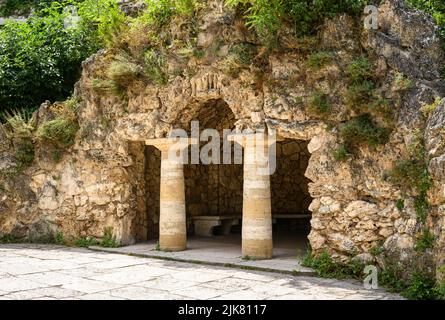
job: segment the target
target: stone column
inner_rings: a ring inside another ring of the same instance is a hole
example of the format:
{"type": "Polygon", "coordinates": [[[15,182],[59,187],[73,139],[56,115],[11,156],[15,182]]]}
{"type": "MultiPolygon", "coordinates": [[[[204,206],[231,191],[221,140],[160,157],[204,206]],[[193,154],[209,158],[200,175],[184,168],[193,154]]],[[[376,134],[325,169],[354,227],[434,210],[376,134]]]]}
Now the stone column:
{"type": "Polygon", "coordinates": [[[243,198],[242,237],[242,256],[257,259],[267,259],[272,257],[273,244],[272,235],[271,192],[270,188],[269,159],[269,147],[272,142],[266,135],[253,134],[249,135],[235,135],[228,139],[242,144],[244,148],[244,175],[243,198]]]}
{"type": "Polygon", "coordinates": [[[159,241],[160,249],[164,251],[181,251],[186,249],[186,218],[185,195],[185,188],[183,167],[183,163],[179,157],[173,155],[185,150],[189,144],[194,143],[191,139],[185,138],[177,139],[169,138],[163,139],[154,139],[146,141],[146,145],[153,145],[161,151],[161,168],[160,191],[160,222],[159,241]]]}

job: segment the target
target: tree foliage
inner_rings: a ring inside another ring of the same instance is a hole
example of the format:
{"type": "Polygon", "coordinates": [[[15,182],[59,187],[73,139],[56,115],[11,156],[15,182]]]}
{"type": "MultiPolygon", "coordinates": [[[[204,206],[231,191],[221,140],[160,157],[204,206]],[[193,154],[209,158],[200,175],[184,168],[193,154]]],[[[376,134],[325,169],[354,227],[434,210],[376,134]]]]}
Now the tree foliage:
{"type": "Polygon", "coordinates": [[[119,10],[114,0],[87,0],[83,1],[67,0],[65,1],[53,2],[47,6],[43,6],[28,18],[26,22],[8,21],[0,30],[0,111],[22,108],[33,109],[46,100],[54,101],[63,99],[70,95],[74,84],[80,76],[81,62],[104,45],[108,35],[114,32],[111,28],[110,17],[116,16],[119,10]],[[70,12],[64,9],[69,5],[75,6],[81,19],[78,24],[68,28],[65,23],[70,12]]]}

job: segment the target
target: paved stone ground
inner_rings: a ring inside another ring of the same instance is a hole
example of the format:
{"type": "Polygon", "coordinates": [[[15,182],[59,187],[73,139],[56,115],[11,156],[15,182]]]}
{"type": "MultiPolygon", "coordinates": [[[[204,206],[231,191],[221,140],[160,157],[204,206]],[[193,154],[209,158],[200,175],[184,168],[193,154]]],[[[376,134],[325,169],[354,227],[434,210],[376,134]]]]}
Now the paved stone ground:
{"type": "Polygon", "coordinates": [[[191,261],[204,263],[210,261],[215,264],[226,265],[228,264],[243,267],[252,267],[266,271],[271,269],[288,272],[298,272],[303,275],[313,275],[314,273],[312,269],[301,266],[300,262],[307,251],[307,237],[305,236],[300,239],[293,237],[286,239],[274,239],[273,259],[261,260],[243,260],[241,256],[241,235],[229,235],[231,236],[197,237],[187,237],[187,250],[178,252],[165,252],[156,250],[157,244],[157,240],[116,248],[91,247],[94,249],[114,253],[123,253],[154,258],[158,257],[170,258],[181,261],[191,261]]]}
{"type": "Polygon", "coordinates": [[[367,291],[357,282],[284,275],[280,274],[208,266],[146,258],[141,258],[102,252],[96,252],[85,249],[63,247],[51,245],[32,245],[0,245],[0,299],[149,299],[234,299],[238,300],[253,299],[397,299],[401,297],[380,291],[367,291]]]}

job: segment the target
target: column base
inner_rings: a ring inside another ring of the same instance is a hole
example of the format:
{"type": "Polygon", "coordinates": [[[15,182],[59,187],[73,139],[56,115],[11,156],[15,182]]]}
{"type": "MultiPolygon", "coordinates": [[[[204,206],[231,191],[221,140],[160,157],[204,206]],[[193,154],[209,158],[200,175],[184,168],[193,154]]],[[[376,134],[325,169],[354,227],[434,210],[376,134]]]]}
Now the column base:
{"type": "Polygon", "coordinates": [[[160,249],[162,251],[174,252],[175,251],[182,251],[186,250],[187,247],[186,242],[186,235],[160,235],[159,239],[160,249]]]}
{"type": "Polygon", "coordinates": [[[243,258],[262,259],[268,259],[272,258],[273,254],[273,244],[272,239],[262,240],[242,239],[242,254],[243,258]]]}

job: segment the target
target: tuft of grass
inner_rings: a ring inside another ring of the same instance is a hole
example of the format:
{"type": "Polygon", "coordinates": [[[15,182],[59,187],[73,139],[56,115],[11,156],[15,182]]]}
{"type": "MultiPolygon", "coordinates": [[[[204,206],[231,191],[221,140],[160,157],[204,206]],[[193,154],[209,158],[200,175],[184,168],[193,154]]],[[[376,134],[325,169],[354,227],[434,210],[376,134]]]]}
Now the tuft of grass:
{"type": "Polygon", "coordinates": [[[107,77],[121,88],[127,88],[136,80],[143,74],[143,70],[141,66],[129,61],[128,58],[122,55],[117,55],[115,59],[110,65],[107,71],[107,77]]]}
{"type": "Polygon", "coordinates": [[[351,62],[347,67],[346,72],[351,82],[354,83],[361,82],[372,77],[372,65],[370,61],[365,57],[360,57],[351,62]]]}
{"type": "Polygon", "coordinates": [[[436,288],[436,282],[433,276],[424,272],[416,271],[412,273],[412,274],[407,284],[406,283],[406,288],[402,291],[402,295],[408,299],[423,300],[433,300],[439,298],[439,293],[436,288]]]}
{"type": "Polygon", "coordinates": [[[8,137],[13,139],[15,138],[22,139],[26,139],[31,138],[35,129],[32,118],[30,113],[23,110],[15,110],[11,112],[6,112],[1,116],[6,119],[6,133],[8,137]]]}
{"type": "Polygon", "coordinates": [[[420,237],[416,240],[415,249],[415,250],[419,251],[424,252],[428,249],[430,249],[434,248],[435,238],[435,237],[429,228],[425,227],[424,228],[420,237]]]}
{"type": "Polygon", "coordinates": [[[74,241],[74,245],[77,247],[88,247],[90,246],[99,244],[99,243],[96,239],[89,237],[81,237],[83,238],[79,238],[74,241]]]}
{"type": "Polygon", "coordinates": [[[239,43],[235,44],[230,48],[229,53],[225,59],[221,63],[221,68],[223,72],[233,77],[237,76],[240,69],[246,66],[251,64],[257,52],[256,46],[246,43],[239,43]]]}
{"type": "Polygon", "coordinates": [[[334,54],[332,52],[320,51],[322,52],[317,52],[310,55],[307,60],[306,62],[306,66],[313,71],[318,71],[328,64],[332,63],[332,62],[334,58],[334,54]]]}
{"type": "Polygon", "coordinates": [[[77,122],[70,119],[66,119],[61,117],[58,117],[54,119],[44,123],[38,128],[37,133],[37,138],[42,142],[51,143],[56,146],[63,148],[68,148],[74,143],[74,139],[77,132],[79,128],[77,122]]]}
{"type": "Polygon", "coordinates": [[[347,147],[345,144],[341,144],[338,148],[334,150],[333,155],[335,160],[339,162],[342,162],[347,160],[349,156],[348,148],[347,147]]]}
{"type": "Polygon", "coordinates": [[[384,269],[379,272],[378,275],[379,284],[384,287],[391,292],[402,292],[406,288],[406,284],[402,277],[402,270],[399,266],[392,264],[387,264],[384,269]]]}
{"type": "Polygon", "coordinates": [[[114,248],[119,247],[119,243],[116,241],[116,237],[113,235],[112,231],[112,227],[108,227],[104,229],[104,234],[100,243],[101,246],[103,247],[114,248]]]}
{"type": "Polygon", "coordinates": [[[325,251],[318,255],[314,256],[309,250],[304,258],[302,264],[303,266],[311,268],[315,270],[317,276],[325,278],[337,278],[335,279],[353,278],[360,279],[363,274],[363,265],[357,260],[350,260],[345,264],[334,261],[328,253],[329,252],[325,251]]]}
{"type": "Polygon", "coordinates": [[[237,43],[239,44],[235,44],[230,48],[229,53],[229,55],[234,57],[236,62],[241,65],[247,65],[251,64],[257,52],[257,50],[255,46],[251,44],[245,43],[237,43]]]}
{"type": "Polygon", "coordinates": [[[440,105],[441,101],[442,101],[440,97],[436,97],[434,101],[430,104],[426,104],[422,105],[421,110],[422,113],[425,118],[428,118],[431,113],[435,111],[438,106],[440,105]]]}
{"type": "Polygon", "coordinates": [[[402,211],[403,210],[405,206],[404,201],[403,199],[398,199],[396,203],[396,208],[400,211],[402,211]]]}
{"type": "Polygon", "coordinates": [[[390,101],[387,99],[381,98],[377,98],[379,99],[373,99],[367,106],[368,111],[372,114],[375,115],[381,116],[386,123],[391,123],[394,119],[394,109],[391,105],[390,101]]]}
{"type": "Polygon", "coordinates": [[[59,245],[65,245],[66,243],[63,233],[59,231],[58,230],[54,236],[54,242],[59,245]]]}
{"type": "Polygon", "coordinates": [[[373,247],[372,247],[369,252],[370,254],[374,256],[378,256],[382,253],[384,252],[384,247],[381,245],[377,245],[373,247]]]}
{"type": "Polygon", "coordinates": [[[362,112],[366,112],[368,108],[368,104],[369,104],[373,96],[374,84],[369,81],[364,81],[362,82],[354,83],[349,86],[346,95],[346,105],[352,110],[358,113],[362,112]]]}
{"type": "Polygon", "coordinates": [[[123,94],[122,90],[118,85],[117,83],[110,79],[106,79],[94,78],[91,82],[92,87],[96,92],[101,93],[107,94],[109,93],[113,94],[117,96],[122,96],[123,94]]]}
{"type": "Polygon", "coordinates": [[[395,90],[398,91],[406,91],[412,88],[413,84],[413,82],[408,78],[401,73],[397,73],[395,76],[394,81],[395,90]]]}
{"type": "Polygon", "coordinates": [[[312,94],[310,98],[309,103],[306,108],[306,111],[311,114],[317,117],[322,118],[326,118],[332,110],[332,106],[328,95],[321,91],[317,91],[312,94]]]}
{"type": "Polygon", "coordinates": [[[34,145],[31,140],[27,139],[21,139],[20,141],[16,143],[16,150],[14,155],[19,164],[17,171],[21,171],[30,165],[33,161],[35,157],[35,152],[34,145]]]}
{"type": "Polygon", "coordinates": [[[378,145],[384,144],[387,142],[389,135],[387,129],[379,127],[374,123],[368,114],[365,114],[350,120],[346,123],[340,128],[340,135],[343,139],[347,146],[354,146],[358,145],[365,144],[371,147],[374,147],[378,145]]]}
{"type": "Polygon", "coordinates": [[[15,153],[14,155],[17,162],[17,166],[14,170],[14,174],[21,172],[33,162],[35,154],[33,139],[33,135],[35,128],[31,114],[25,111],[17,111],[7,112],[3,115],[7,122],[3,126],[5,129],[6,136],[13,141],[15,149],[15,153]]]}
{"type": "Polygon", "coordinates": [[[149,79],[154,83],[158,85],[166,85],[168,81],[168,78],[165,65],[165,61],[163,55],[159,52],[155,51],[154,48],[146,51],[144,55],[145,65],[145,72],[149,79]]]}

